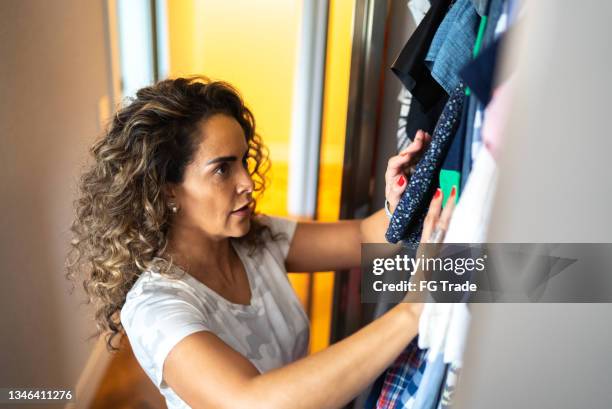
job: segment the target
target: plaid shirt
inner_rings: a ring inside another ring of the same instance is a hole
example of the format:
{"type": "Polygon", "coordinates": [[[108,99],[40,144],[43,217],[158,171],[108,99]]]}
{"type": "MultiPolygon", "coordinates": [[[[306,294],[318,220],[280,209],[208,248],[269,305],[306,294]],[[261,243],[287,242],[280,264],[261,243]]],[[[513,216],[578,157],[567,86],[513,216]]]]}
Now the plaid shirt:
{"type": "Polygon", "coordinates": [[[416,337],[399,356],[387,370],[380,395],[376,404],[376,409],[393,409],[408,408],[401,399],[402,395],[406,396],[416,394],[419,384],[427,363],[426,356],[426,350],[419,350],[416,337]]]}

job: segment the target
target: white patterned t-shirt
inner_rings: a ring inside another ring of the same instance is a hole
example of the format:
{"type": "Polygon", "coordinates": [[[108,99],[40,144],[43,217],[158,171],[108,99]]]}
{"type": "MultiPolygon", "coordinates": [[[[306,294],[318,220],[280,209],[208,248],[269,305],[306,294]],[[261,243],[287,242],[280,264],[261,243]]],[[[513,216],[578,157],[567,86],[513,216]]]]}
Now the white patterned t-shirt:
{"type": "Polygon", "coordinates": [[[292,220],[270,216],[262,216],[261,220],[271,227],[273,233],[284,233],[287,238],[275,241],[265,234],[265,245],[262,251],[250,256],[246,247],[237,241],[231,241],[246,270],[251,290],[251,304],[245,305],[232,303],[186,272],[180,279],[171,279],[163,276],[155,269],[142,273],[128,293],[120,317],[135,356],[145,372],[164,396],[169,409],[190,408],[165,382],[162,373],[165,358],[173,347],[184,337],[199,331],[210,331],[248,359],[261,373],[286,365],[306,355],[309,339],[309,324],[308,319],[286,275],[285,261],[297,223],[292,220]]]}

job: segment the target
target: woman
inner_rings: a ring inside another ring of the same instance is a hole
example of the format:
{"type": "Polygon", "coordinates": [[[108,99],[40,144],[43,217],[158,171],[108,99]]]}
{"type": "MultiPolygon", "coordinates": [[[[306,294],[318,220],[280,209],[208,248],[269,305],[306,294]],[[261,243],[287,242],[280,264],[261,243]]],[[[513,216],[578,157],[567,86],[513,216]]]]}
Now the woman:
{"type": "MultiPolygon", "coordinates": [[[[91,302],[98,304],[96,315],[99,333],[108,333],[107,345],[113,351],[112,338],[125,331],[138,361],[166,399],[169,408],[340,408],[373,381],[416,335],[421,305],[402,303],[355,334],[319,353],[305,357],[308,343],[308,320],[286,278],[286,271],[319,271],[348,269],[359,265],[361,242],[383,242],[388,220],[383,210],[364,219],[331,223],[299,222],[256,214],[253,193],[263,190],[266,159],[252,116],[235,90],[226,84],[197,77],[162,81],[138,91],[136,98],[116,115],[106,135],[93,146],[94,165],[82,176],[72,245],[76,256],[70,264],[69,277],[76,280],[78,272],[85,272],[83,284],[91,302]]],[[[431,137],[419,131],[409,149],[390,159],[386,176],[388,202],[393,211],[408,180],[402,169],[412,164],[431,137]]],[[[441,197],[437,194],[431,205],[424,239],[440,217],[441,197]]],[[[443,213],[442,229],[450,215],[443,213]]]]}

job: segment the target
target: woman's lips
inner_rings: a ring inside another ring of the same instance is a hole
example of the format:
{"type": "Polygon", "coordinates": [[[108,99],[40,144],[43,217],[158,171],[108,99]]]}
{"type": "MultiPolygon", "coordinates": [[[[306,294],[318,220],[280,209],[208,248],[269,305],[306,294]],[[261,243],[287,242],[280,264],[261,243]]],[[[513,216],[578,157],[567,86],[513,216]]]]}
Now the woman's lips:
{"type": "Polygon", "coordinates": [[[247,202],[247,204],[240,208],[236,210],[231,212],[232,215],[243,217],[249,214],[250,212],[249,204],[247,202]]]}

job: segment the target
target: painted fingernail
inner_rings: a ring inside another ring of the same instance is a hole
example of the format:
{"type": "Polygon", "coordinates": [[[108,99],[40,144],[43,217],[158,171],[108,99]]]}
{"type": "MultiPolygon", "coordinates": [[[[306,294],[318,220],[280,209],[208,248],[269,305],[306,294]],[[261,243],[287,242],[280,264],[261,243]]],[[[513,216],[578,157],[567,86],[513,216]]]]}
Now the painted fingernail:
{"type": "Polygon", "coordinates": [[[456,186],[453,186],[452,190],[451,191],[450,196],[455,196],[456,192],[456,186]]]}
{"type": "Polygon", "coordinates": [[[400,176],[400,177],[397,182],[398,186],[402,187],[405,183],[406,181],[404,176],[400,176]]]}
{"type": "Polygon", "coordinates": [[[436,191],[435,196],[434,194],[434,199],[438,199],[441,195],[441,190],[439,187],[436,191]]]}

